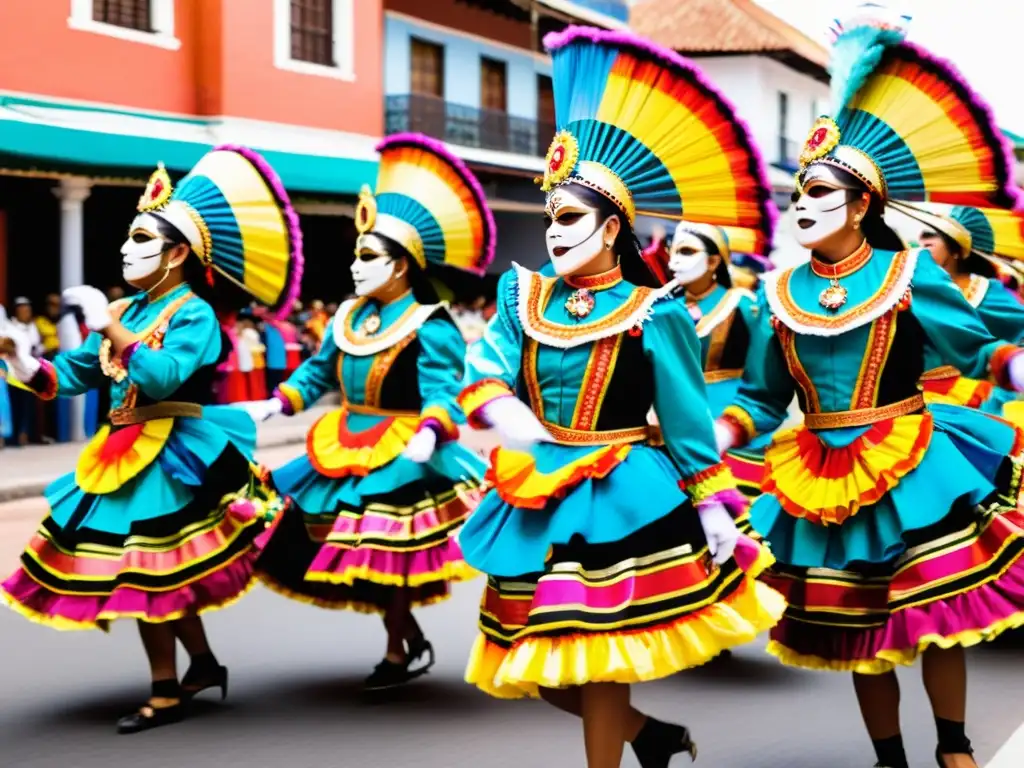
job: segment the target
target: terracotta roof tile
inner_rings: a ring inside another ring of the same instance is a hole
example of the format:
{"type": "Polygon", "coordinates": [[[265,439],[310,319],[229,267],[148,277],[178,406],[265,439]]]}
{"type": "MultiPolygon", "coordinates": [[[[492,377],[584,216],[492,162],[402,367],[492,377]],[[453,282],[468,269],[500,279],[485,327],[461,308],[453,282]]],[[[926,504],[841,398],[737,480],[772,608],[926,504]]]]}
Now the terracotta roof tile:
{"type": "Polygon", "coordinates": [[[827,67],[828,53],[826,48],[751,0],[676,0],[670,3],[663,0],[644,0],[633,6],[630,18],[631,27],[640,35],[683,53],[748,53],[791,52],[818,66],[827,67]]]}

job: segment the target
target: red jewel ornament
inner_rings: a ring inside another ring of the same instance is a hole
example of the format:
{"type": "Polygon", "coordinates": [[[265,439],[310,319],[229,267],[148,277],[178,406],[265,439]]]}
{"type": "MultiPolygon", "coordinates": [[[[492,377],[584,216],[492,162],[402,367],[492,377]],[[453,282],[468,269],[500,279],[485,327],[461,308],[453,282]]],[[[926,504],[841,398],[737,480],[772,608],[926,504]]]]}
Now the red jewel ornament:
{"type": "Polygon", "coordinates": [[[808,147],[813,150],[817,149],[825,140],[828,134],[827,128],[821,127],[815,130],[808,141],[808,147]]]}
{"type": "Polygon", "coordinates": [[[557,172],[561,167],[565,159],[565,150],[564,146],[559,146],[553,151],[549,165],[549,169],[553,172],[557,172]]]}
{"type": "Polygon", "coordinates": [[[595,300],[593,295],[588,289],[582,288],[573,292],[568,298],[565,303],[565,308],[569,315],[577,319],[582,319],[589,315],[593,310],[595,305],[595,300]]]}
{"type": "Polygon", "coordinates": [[[643,330],[642,323],[638,322],[631,327],[630,327],[628,331],[628,335],[635,338],[642,336],[643,330]]]}

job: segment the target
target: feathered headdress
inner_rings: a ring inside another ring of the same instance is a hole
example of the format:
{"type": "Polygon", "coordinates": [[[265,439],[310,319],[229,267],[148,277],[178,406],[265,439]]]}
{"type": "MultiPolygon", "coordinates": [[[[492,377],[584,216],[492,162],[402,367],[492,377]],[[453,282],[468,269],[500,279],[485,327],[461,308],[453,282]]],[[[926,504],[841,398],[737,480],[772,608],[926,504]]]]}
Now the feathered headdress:
{"type": "Polygon", "coordinates": [[[615,203],[632,225],[637,215],[677,218],[724,227],[742,227],[758,233],[763,243],[770,243],[777,215],[763,164],[748,131],[731,106],[692,63],[669,50],[626,33],[571,26],[562,32],[549,34],[543,41],[553,58],[553,87],[558,131],[547,155],[542,188],[547,191],[562,183],[576,183],[595,189],[615,203]]]}
{"type": "Polygon", "coordinates": [[[1024,211],[962,206],[923,205],[911,206],[899,205],[899,210],[950,238],[959,245],[965,254],[974,253],[989,259],[996,257],[1024,261],[1024,211]]]}
{"type": "Polygon", "coordinates": [[[496,227],[479,182],[462,161],[451,154],[440,142],[418,134],[399,134],[387,138],[377,146],[380,157],[376,192],[365,186],[356,209],[356,227],[361,234],[376,233],[396,241],[409,252],[422,269],[428,264],[445,265],[482,275],[495,255],[496,227]]]}
{"type": "Polygon", "coordinates": [[[207,153],[175,188],[162,163],[153,174],[138,204],[138,210],[165,219],[187,238],[193,251],[208,269],[208,274],[218,273],[282,316],[287,314],[298,291],[303,267],[302,240],[298,217],[278,176],[261,155],[246,147],[224,144],[207,153]]]}
{"type": "Polygon", "coordinates": [[[909,17],[892,14],[879,4],[866,2],[852,19],[836,25],[832,54],[832,111],[815,123],[801,153],[799,182],[813,164],[824,163],[852,173],[883,199],[944,202],[954,204],[1009,207],[1017,205],[1021,195],[1013,183],[1013,154],[993,119],[990,108],[950,64],[905,39],[909,17]]]}

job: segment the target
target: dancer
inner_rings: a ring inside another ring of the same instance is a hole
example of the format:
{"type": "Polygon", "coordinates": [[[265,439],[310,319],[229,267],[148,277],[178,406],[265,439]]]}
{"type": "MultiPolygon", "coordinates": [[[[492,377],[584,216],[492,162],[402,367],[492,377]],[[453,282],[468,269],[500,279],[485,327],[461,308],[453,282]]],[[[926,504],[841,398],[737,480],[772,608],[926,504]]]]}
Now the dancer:
{"type": "MultiPolygon", "coordinates": [[[[757,300],[750,287],[757,287],[758,276],[748,267],[734,267],[732,261],[732,245],[756,255],[748,259],[748,263],[761,267],[772,241],[776,212],[773,204],[767,202],[762,220],[751,228],[728,228],[687,221],[680,222],[676,227],[670,248],[644,251],[644,259],[660,283],[665,284],[673,277],[678,287],[673,292],[683,301],[697,320],[697,334],[701,341],[701,351],[705,385],[712,416],[717,418],[735,398],[749,346],[750,328],[756,321],[757,300]],[[734,277],[743,282],[747,287],[734,286],[734,277]]],[[[725,457],[740,490],[750,497],[759,496],[763,470],[763,452],[772,439],[769,435],[762,435],[743,448],[728,452],[725,457]]],[[[759,194],[766,200],[771,200],[771,188],[765,177],[757,179],[761,187],[759,194]]]]}
{"type": "Polygon", "coordinates": [[[976,378],[990,371],[998,382],[1019,391],[1024,383],[1024,359],[1018,347],[994,339],[948,275],[922,250],[907,250],[882,219],[883,206],[905,200],[971,201],[999,207],[1018,204],[1008,156],[986,106],[949,65],[904,40],[906,19],[877,21],[872,8],[839,30],[833,53],[833,115],[818,119],[801,154],[796,238],[813,253],[809,263],[767,275],[759,321],[738,397],[716,426],[722,450],[779,427],[795,392],[806,420],[800,427],[780,431],[766,453],[764,494],[753,503],[751,521],[779,561],[767,580],[789,598],[786,616],[773,631],[769,650],[786,665],[849,672],[881,767],[908,768],[899,721],[900,690],[893,668],[920,660],[938,732],[936,763],[947,768],[975,766],[965,728],[965,648],[1024,623],[1024,519],[1017,505],[1023,436],[1007,422],[975,410],[944,404],[925,405],[917,383],[929,361],[936,359],[976,378]]]}
{"type": "Polygon", "coordinates": [[[142,708],[117,722],[119,733],[133,733],[181,720],[187,699],[210,687],[227,692],[228,674],[210,649],[199,614],[236,602],[254,582],[254,563],[268,524],[281,505],[260,479],[252,462],[257,435],[253,421],[237,409],[207,406],[217,365],[227,350],[212,305],[255,298],[275,307],[288,308],[301,271],[301,241],[296,216],[276,175],[260,156],[242,147],[223,146],[208,153],[172,192],[171,179],[162,167],[152,176],[122,249],[123,278],[140,293],[112,304],[96,289],[85,285],[64,291],[64,304],[79,308],[91,333],[78,349],[58,354],[51,363],[32,356],[26,338],[11,327],[0,329],[0,345],[12,373],[44,399],[78,395],[97,387],[110,386],[112,407],[108,420],[82,452],[75,471],[53,482],[44,492],[51,509],[22,556],[20,568],[0,587],[0,599],[24,617],[63,630],[102,628],[118,618],[136,619],[152,672],[152,696],[142,708]],[[182,643],[192,662],[179,685],[175,661],[176,642],[182,643]]]}
{"type": "Polygon", "coordinates": [[[446,599],[450,583],[471,577],[454,536],[479,499],[486,464],[456,441],[463,415],[457,401],[467,348],[445,304],[439,301],[429,275],[446,267],[481,273],[493,257],[495,228],[482,191],[471,172],[437,142],[422,136],[396,135],[382,142],[376,195],[364,189],[355,215],[359,235],[352,272],[357,298],[343,303],[324,337],[320,351],[277,388],[272,399],[248,405],[257,418],[294,413],[316,403],[328,390],[341,389],[342,406],[321,418],[310,430],[306,454],[273,472],[275,488],[295,501],[258,564],[262,578],[270,587],[290,597],[320,606],[383,614],[387,636],[386,654],[364,683],[369,691],[399,686],[428,671],[435,654],[410,609],[446,599]]]}
{"type": "Polygon", "coordinates": [[[496,428],[503,444],[492,455],[492,489],[458,536],[468,563],[489,576],[467,680],[498,697],[538,696],[581,719],[589,768],[618,766],[627,741],[644,768],[665,767],[676,752],[697,753],[687,728],[651,719],[630,706],[630,684],[664,677],[713,659],[721,650],[747,642],[776,622],[784,607],[777,593],[752,578],[771,556],[738,532],[730,511],[741,513],[745,505],[715,447],[693,319],[682,302],[666,299],[674,284],[658,289],[641,256],[632,225],[641,211],[676,217],[685,209],[693,219],[721,225],[750,225],[769,216],[759,164],[746,129],[693,65],[673,53],[623,33],[574,27],[544,40],[553,57],[556,116],[560,128],[546,158],[546,239],[551,264],[537,274],[517,266],[500,280],[497,314],[471,351],[462,403],[472,426],[496,428]],[[649,429],[646,417],[653,406],[661,430],[649,429]]]}
{"type": "MultiPolygon", "coordinates": [[[[958,206],[946,210],[931,206],[911,214],[927,226],[920,239],[935,261],[951,275],[969,303],[975,308],[989,332],[999,340],[1018,345],[1024,338],[1024,305],[1006,278],[1010,270],[1002,259],[1024,259],[1024,213],[1006,210],[958,206]]],[[[921,380],[926,402],[942,402],[975,407],[1011,420],[1018,426],[1024,426],[1024,416],[1018,395],[987,380],[964,377],[953,367],[943,365],[938,361],[926,361],[926,371],[921,380]]]]}

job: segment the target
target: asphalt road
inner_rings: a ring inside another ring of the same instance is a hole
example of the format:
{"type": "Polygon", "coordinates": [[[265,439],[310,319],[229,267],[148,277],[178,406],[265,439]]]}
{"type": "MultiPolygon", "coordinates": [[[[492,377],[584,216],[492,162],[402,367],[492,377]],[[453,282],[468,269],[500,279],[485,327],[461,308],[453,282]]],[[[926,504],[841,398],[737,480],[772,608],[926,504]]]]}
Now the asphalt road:
{"type": "MultiPolygon", "coordinates": [[[[481,581],[460,585],[451,601],[418,614],[439,655],[433,673],[390,696],[366,699],[359,684],[383,653],[384,631],[375,617],[327,612],[293,603],[258,588],[235,607],[209,616],[208,626],[216,652],[232,672],[228,701],[201,701],[193,718],[179,725],[133,736],[114,735],[115,718],[132,710],[147,694],[146,664],[132,623],[118,623],[111,632],[61,633],[28,623],[9,611],[0,611],[0,768],[328,768],[463,768],[567,768],[584,765],[579,723],[539,702],[505,702],[490,699],[462,682],[462,669],[474,636],[475,614],[481,581]]],[[[637,688],[634,698],[640,707],[664,719],[687,722],[700,746],[699,766],[715,768],[867,768],[875,762],[860,723],[848,676],[788,671],[766,656],[760,644],[741,649],[732,659],[637,688]]],[[[1024,668],[1024,638],[971,652],[970,731],[983,766],[1024,720],[1021,673],[1024,668]]],[[[934,728],[916,669],[905,672],[904,729],[915,768],[933,766],[934,728]]],[[[40,499],[0,505],[0,564],[6,573],[44,509],[40,499]]],[[[272,465],[292,455],[297,447],[266,450],[262,460],[272,465]]],[[[672,768],[689,764],[680,757],[672,768]]],[[[635,768],[631,755],[623,765],[635,768]]]]}

